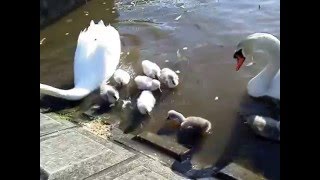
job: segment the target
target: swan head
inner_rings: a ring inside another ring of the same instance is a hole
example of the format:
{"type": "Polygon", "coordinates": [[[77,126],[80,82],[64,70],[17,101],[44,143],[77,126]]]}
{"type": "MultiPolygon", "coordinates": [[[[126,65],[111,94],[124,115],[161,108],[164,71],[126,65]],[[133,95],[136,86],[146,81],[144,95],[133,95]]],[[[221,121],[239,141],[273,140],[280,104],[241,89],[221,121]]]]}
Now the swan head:
{"type": "Polygon", "coordinates": [[[274,50],[275,51],[279,50],[280,46],[280,41],[274,36],[270,34],[266,33],[255,33],[248,36],[244,39],[238,43],[237,48],[233,56],[233,58],[237,60],[236,71],[238,71],[239,70],[248,56],[252,56],[256,53],[267,53],[272,54],[274,50]]]}
{"type": "Polygon", "coordinates": [[[169,110],[167,114],[167,116],[166,120],[172,120],[179,123],[180,124],[184,121],[185,117],[180,113],[174,110],[169,110]]]}

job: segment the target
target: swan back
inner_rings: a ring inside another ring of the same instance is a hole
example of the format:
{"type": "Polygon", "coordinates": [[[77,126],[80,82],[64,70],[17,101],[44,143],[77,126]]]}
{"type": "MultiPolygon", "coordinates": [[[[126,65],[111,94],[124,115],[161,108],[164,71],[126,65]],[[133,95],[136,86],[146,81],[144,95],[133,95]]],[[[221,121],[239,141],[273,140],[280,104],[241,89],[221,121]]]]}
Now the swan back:
{"type": "Polygon", "coordinates": [[[114,73],[119,62],[121,49],[120,38],[118,31],[110,25],[105,26],[102,20],[96,25],[92,20],[89,27],[80,32],[78,39],[78,42],[75,54],[74,67],[74,75],[75,87],[86,88],[92,90],[98,88],[101,83],[108,80],[114,73]]]}

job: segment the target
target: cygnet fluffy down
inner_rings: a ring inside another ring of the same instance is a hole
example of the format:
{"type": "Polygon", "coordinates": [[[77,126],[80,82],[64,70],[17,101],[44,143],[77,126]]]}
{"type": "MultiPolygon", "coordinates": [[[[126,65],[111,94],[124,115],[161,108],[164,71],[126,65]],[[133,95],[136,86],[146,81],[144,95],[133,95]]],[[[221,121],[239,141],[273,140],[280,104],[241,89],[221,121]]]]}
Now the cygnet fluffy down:
{"type": "Polygon", "coordinates": [[[111,104],[112,104],[119,100],[119,93],[114,87],[104,83],[100,86],[100,94],[101,98],[105,100],[106,101],[107,101],[111,104]]]}
{"type": "Polygon", "coordinates": [[[137,107],[140,113],[142,114],[146,114],[150,115],[151,112],[154,107],[156,100],[153,95],[151,91],[144,90],[142,92],[137,100],[137,107]]]}
{"type": "Polygon", "coordinates": [[[120,86],[126,85],[128,84],[130,80],[130,76],[129,73],[121,69],[117,69],[114,74],[113,77],[116,82],[120,85],[122,85],[120,86]]]}
{"type": "Polygon", "coordinates": [[[210,131],[212,127],[211,122],[206,119],[200,117],[190,116],[186,118],[180,113],[174,110],[170,110],[169,112],[168,110],[168,115],[167,120],[173,120],[179,123],[180,123],[181,130],[182,129],[191,128],[195,128],[200,130],[202,134],[211,134],[211,131],[210,131]]]}
{"type": "Polygon", "coordinates": [[[161,71],[159,66],[156,64],[148,60],[144,60],[143,59],[142,64],[143,73],[147,76],[151,78],[159,78],[160,76],[160,71],[161,71]]]}
{"type": "Polygon", "coordinates": [[[161,92],[161,87],[160,89],[161,84],[160,81],[151,78],[146,76],[137,76],[134,80],[137,85],[138,89],[145,90],[155,91],[155,90],[159,89],[161,92]]]}
{"type": "Polygon", "coordinates": [[[179,78],[177,74],[172,70],[168,68],[163,68],[161,71],[159,80],[164,84],[166,84],[169,88],[173,88],[177,86],[178,86],[179,82],[179,78]]]}

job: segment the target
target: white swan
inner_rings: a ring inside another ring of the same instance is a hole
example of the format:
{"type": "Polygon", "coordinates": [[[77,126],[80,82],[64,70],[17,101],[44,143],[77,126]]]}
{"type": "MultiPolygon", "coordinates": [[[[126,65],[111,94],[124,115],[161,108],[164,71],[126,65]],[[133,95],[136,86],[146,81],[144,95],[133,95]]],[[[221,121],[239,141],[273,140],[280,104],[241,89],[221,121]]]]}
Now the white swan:
{"type": "Polygon", "coordinates": [[[137,100],[137,107],[140,113],[142,114],[146,114],[150,115],[151,112],[154,107],[156,100],[153,95],[151,91],[144,90],[146,91],[142,91],[142,92],[137,100]]]}
{"type": "Polygon", "coordinates": [[[128,84],[130,80],[130,76],[129,73],[121,69],[117,69],[114,74],[113,77],[116,82],[121,85],[121,86],[126,85],[128,84]]]}
{"type": "Polygon", "coordinates": [[[268,96],[275,99],[280,100],[280,41],[274,36],[270,34],[264,33],[255,33],[250,35],[243,40],[238,44],[236,52],[234,53],[234,57],[237,61],[236,71],[238,71],[247,57],[252,56],[254,60],[256,58],[260,58],[263,60],[268,60],[269,62],[266,66],[260,73],[250,80],[247,86],[248,94],[253,97],[259,97],[268,96]]]}
{"type": "Polygon", "coordinates": [[[166,84],[169,88],[176,88],[174,87],[178,86],[179,82],[179,78],[177,74],[172,70],[168,68],[163,68],[161,71],[159,79],[162,83],[166,84]]]}
{"type": "Polygon", "coordinates": [[[151,78],[159,78],[160,76],[160,71],[161,71],[159,66],[155,63],[152,62],[148,60],[144,60],[143,59],[142,64],[143,73],[147,76],[151,78]]]}
{"type": "Polygon", "coordinates": [[[104,83],[103,82],[100,86],[100,95],[102,99],[110,103],[110,104],[114,104],[115,102],[119,100],[119,93],[114,87],[104,83]]]}
{"type": "Polygon", "coordinates": [[[153,79],[147,76],[139,76],[141,75],[137,76],[134,80],[138,88],[138,89],[145,90],[155,91],[155,90],[159,89],[160,92],[162,92],[161,87],[160,89],[161,84],[159,80],[153,79]]]}
{"type": "Polygon", "coordinates": [[[168,113],[167,120],[173,120],[179,123],[181,128],[182,129],[186,129],[190,127],[196,128],[200,130],[202,134],[211,134],[212,125],[210,121],[206,119],[199,117],[191,116],[187,117],[187,118],[183,116],[184,115],[174,110],[169,110],[168,113]]]}
{"type": "Polygon", "coordinates": [[[92,20],[89,27],[80,32],[78,39],[74,62],[74,83],[75,87],[68,90],[58,89],[51,86],[40,83],[40,93],[52,96],[69,100],[80,100],[89,94],[100,86],[103,82],[108,80],[114,73],[119,62],[121,49],[120,36],[117,30],[109,24],[108,27],[104,25],[103,21],[101,21],[96,25],[92,20]]]}

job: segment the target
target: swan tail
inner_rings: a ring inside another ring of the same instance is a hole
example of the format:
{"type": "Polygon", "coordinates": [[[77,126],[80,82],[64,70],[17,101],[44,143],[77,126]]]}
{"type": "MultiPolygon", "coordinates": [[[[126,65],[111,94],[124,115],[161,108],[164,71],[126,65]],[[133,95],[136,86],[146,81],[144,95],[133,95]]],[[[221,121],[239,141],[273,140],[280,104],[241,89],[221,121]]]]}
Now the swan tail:
{"type": "Polygon", "coordinates": [[[91,91],[87,89],[79,88],[76,87],[72,89],[66,90],[59,89],[48,85],[42,84],[40,82],[40,93],[42,94],[49,95],[55,97],[64,99],[69,100],[77,101],[82,99],[91,93],[91,91]]]}

